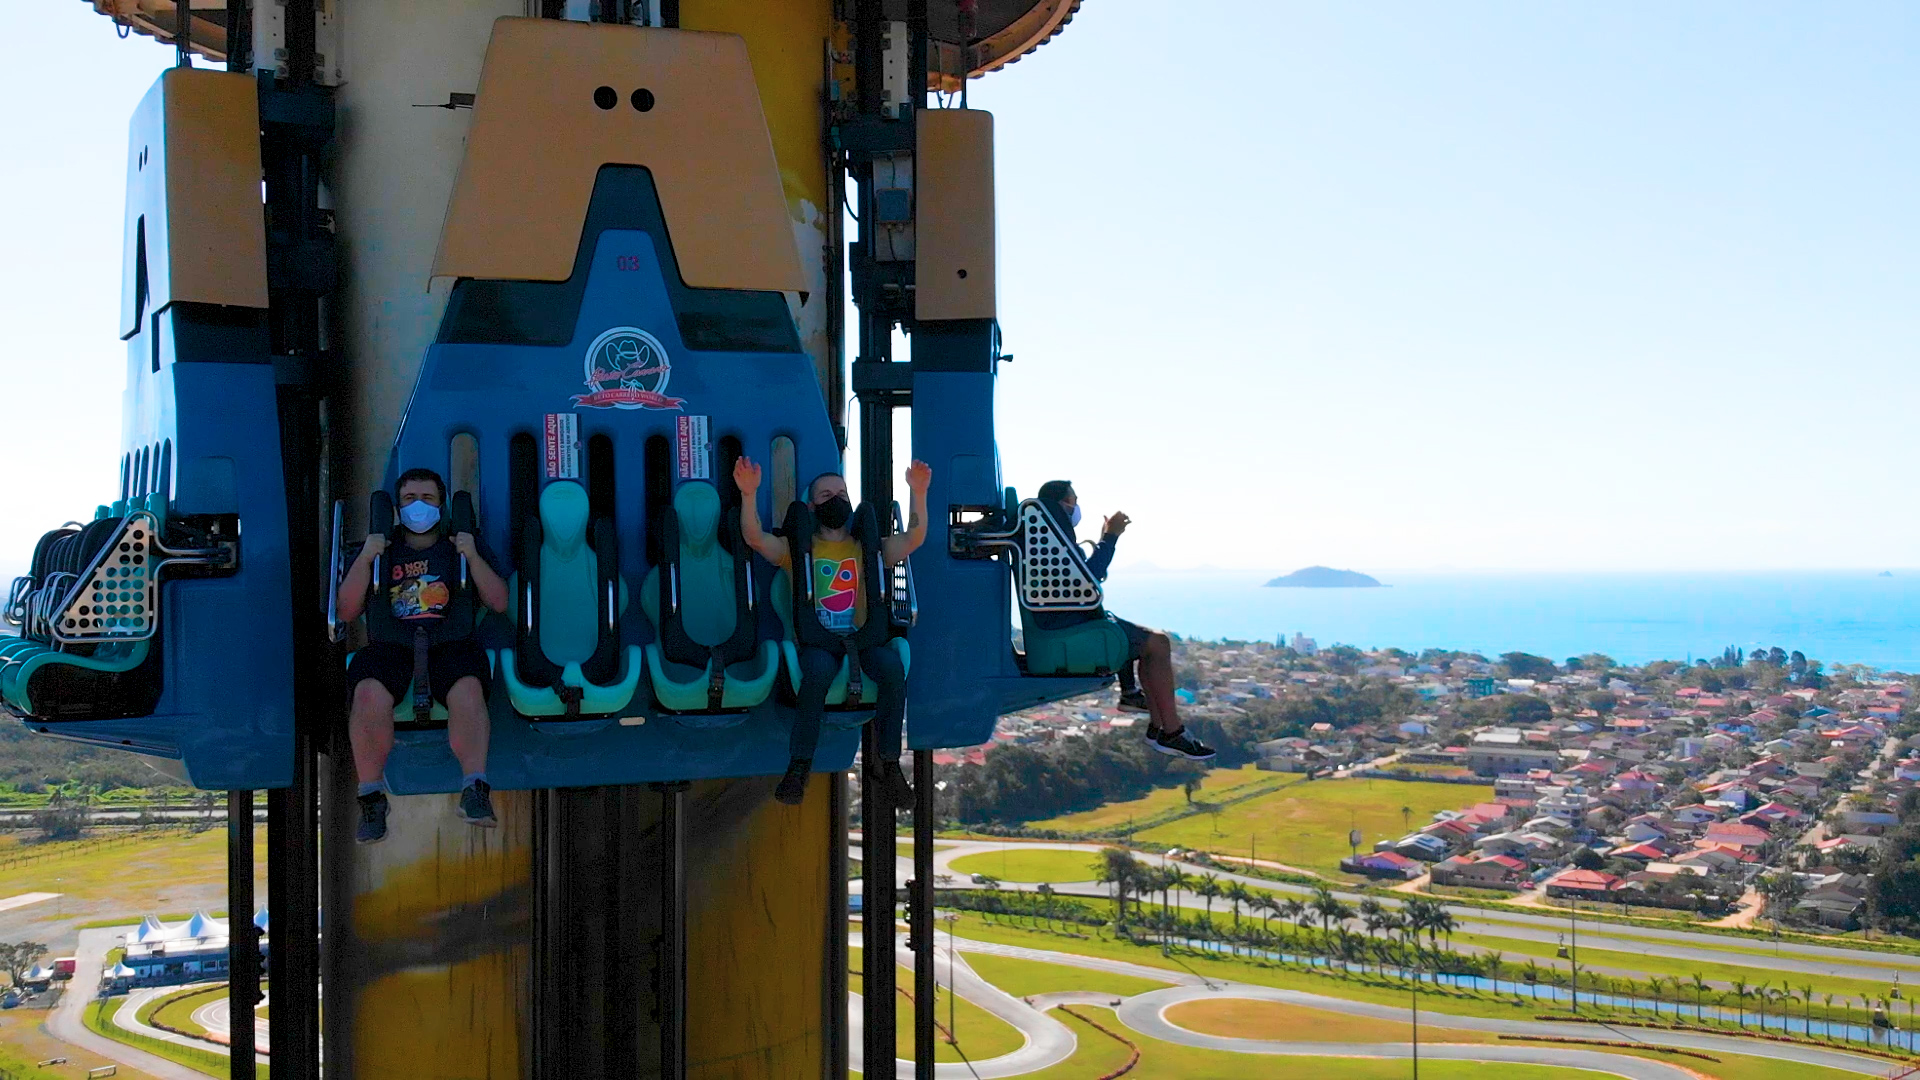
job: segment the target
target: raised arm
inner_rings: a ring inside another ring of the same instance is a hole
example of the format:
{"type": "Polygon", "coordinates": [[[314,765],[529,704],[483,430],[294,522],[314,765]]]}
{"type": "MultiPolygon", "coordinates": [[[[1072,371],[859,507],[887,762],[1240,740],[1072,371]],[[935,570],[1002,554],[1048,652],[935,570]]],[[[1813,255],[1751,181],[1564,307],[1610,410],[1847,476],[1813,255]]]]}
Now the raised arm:
{"type": "Polygon", "coordinates": [[[386,548],[387,536],[375,533],[368,536],[364,545],[338,586],[336,602],[337,615],[341,623],[351,622],[364,612],[371,585],[371,564],[386,548]]]}
{"type": "Polygon", "coordinates": [[[1098,580],[1104,581],[1116,549],[1117,540],[1130,523],[1130,518],[1123,512],[1117,512],[1104,520],[1101,539],[1088,559],[1089,568],[1098,580]]]}
{"type": "Polygon", "coordinates": [[[757,492],[762,480],[762,468],[743,455],[735,463],[733,473],[735,483],[741,494],[741,530],[744,541],[770,563],[778,567],[788,567],[790,562],[788,546],[784,541],[766,532],[760,521],[757,500],[757,492]]]}
{"type": "Polygon", "coordinates": [[[911,493],[909,518],[905,532],[885,537],[882,547],[884,562],[889,566],[903,561],[925,542],[927,529],[927,493],[931,480],[931,467],[919,460],[913,460],[906,472],[905,478],[911,493]]]}

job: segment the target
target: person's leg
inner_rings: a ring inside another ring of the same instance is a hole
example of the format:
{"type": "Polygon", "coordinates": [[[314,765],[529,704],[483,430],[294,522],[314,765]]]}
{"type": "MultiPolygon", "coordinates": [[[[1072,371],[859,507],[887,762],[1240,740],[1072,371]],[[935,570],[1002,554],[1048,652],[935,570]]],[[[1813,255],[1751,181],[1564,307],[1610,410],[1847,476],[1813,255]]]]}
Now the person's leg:
{"type": "Polygon", "coordinates": [[[382,780],[384,768],[394,743],[394,719],[395,696],[377,679],[369,677],[361,680],[354,687],[349,719],[349,734],[358,779],[362,787],[362,794],[369,794],[368,785],[373,785],[376,791],[382,780]]]}
{"type": "Polygon", "coordinates": [[[355,655],[348,671],[348,684],[352,689],[348,718],[349,737],[359,782],[358,799],[360,819],[356,829],[356,842],[368,845],[386,838],[389,801],[384,789],[384,769],[394,743],[393,707],[411,678],[411,655],[404,647],[386,643],[372,643],[355,655]]]}
{"type": "Polygon", "coordinates": [[[877,782],[876,786],[895,809],[906,809],[912,806],[913,792],[899,764],[906,703],[906,671],[898,653],[888,645],[865,648],[861,653],[862,672],[876,685],[875,740],[880,760],[870,763],[868,772],[877,782]]]}
{"type": "Polygon", "coordinates": [[[490,738],[490,720],[482,684],[478,678],[469,675],[456,680],[447,695],[449,746],[463,773],[463,779],[470,780],[474,777],[485,778],[490,738]]]}
{"type": "Polygon", "coordinates": [[[1170,641],[1165,634],[1155,631],[1148,631],[1141,647],[1139,659],[1139,673],[1141,684],[1147,696],[1151,717],[1150,728],[1166,736],[1182,731],[1184,725],[1178,714],[1172,666],[1170,641]]]}
{"type": "Polygon", "coordinates": [[[804,799],[805,787],[819,739],[827,694],[840,668],[841,658],[824,649],[801,646],[798,651],[802,679],[796,690],[796,707],[794,723],[790,736],[790,764],[775,792],[776,800],[789,805],[797,805],[804,799]]]}
{"type": "Polygon", "coordinates": [[[457,817],[480,827],[493,827],[497,822],[491,801],[486,769],[490,743],[490,716],[486,705],[490,667],[484,651],[469,638],[433,645],[428,661],[431,693],[447,707],[449,747],[463,773],[457,817]]]}

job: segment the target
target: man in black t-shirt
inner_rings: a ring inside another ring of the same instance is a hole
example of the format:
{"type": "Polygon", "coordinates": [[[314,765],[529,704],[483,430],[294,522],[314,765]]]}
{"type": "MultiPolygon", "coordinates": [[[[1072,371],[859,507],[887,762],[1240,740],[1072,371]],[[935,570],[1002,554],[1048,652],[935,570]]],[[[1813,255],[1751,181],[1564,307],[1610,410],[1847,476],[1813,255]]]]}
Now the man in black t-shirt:
{"type": "Polygon", "coordinates": [[[415,675],[415,641],[422,630],[427,640],[427,672],[432,697],[447,706],[449,744],[464,773],[458,813],[462,819],[484,828],[496,825],[485,770],[490,732],[486,700],[490,672],[486,654],[472,638],[473,625],[448,620],[464,556],[471,583],[481,602],[492,611],[505,612],[509,592],[477,537],[464,531],[448,537],[443,517],[446,489],[439,475],[428,469],[412,469],[401,475],[394,494],[405,540],[390,550],[386,535],[371,534],[339,585],[337,604],[342,621],[354,620],[371,604],[386,604],[392,618],[369,619],[369,643],[354,656],[347,673],[351,696],[349,730],[358,778],[361,816],[355,839],[362,844],[385,839],[389,806],[382,775],[394,741],[395,703],[410,699],[415,675]],[[371,581],[375,559],[380,559],[381,582],[371,581]]]}

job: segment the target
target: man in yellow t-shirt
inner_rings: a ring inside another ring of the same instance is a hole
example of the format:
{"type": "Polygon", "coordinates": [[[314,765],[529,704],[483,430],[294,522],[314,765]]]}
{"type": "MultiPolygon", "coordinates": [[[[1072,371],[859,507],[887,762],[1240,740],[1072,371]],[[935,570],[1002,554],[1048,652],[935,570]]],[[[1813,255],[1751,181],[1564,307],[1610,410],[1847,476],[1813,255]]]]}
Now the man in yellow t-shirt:
{"type": "MultiPolygon", "coordinates": [[[[807,498],[818,525],[812,541],[812,579],[816,610],[823,626],[845,636],[864,624],[866,583],[863,579],[861,545],[847,530],[853,511],[844,476],[825,472],[809,485],[807,498]]],[[[875,732],[885,761],[867,762],[865,792],[870,806],[910,807],[914,795],[898,763],[905,709],[906,673],[898,655],[891,648],[876,646],[859,650],[860,669],[876,686],[875,732]]],[[[802,677],[797,692],[796,718],[790,737],[790,765],[775,791],[776,799],[791,806],[802,802],[824,714],[826,697],[842,659],[828,650],[804,645],[798,649],[802,677]]],[[[762,480],[762,468],[743,455],[734,466],[734,480],[742,495],[741,532],[746,543],[771,563],[794,574],[787,544],[763,530],[755,497],[762,480]]],[[[931,467],[916,459],[905,472],[912,503],[906,531],[883,538],[881,557],[888,567],[903,561],[924,542],[926,531],[926,497],[931,478],[931,467]]]]}

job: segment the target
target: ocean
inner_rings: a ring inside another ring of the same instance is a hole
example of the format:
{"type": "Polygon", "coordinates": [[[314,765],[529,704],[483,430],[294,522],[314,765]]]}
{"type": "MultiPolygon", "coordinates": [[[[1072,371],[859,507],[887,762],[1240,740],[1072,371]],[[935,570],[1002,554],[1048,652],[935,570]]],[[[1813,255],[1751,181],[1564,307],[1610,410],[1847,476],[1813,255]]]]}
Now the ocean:
{"type": "Polygon", "coordinates": [[[1712,573],[1375,573],[1389,587],[1358,589],[1267,588],[1263,583],[1285,571],[1153,571],[1120,567],[1107,581],[1109,611],[1189,638],[1271,640],[1301,631],[1321,645],[1460,649],[1492,656],[1517,649],[1556,660],[1596,651],[1628,663],[1718,656],[1727,646],[1796,649],[1827,664],[1858,663],[1889,670],[1920,672],[1920,570],[1882,578],[1872,571],[1712,573]]]}

